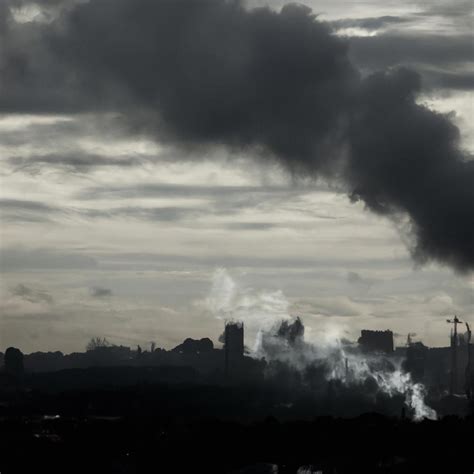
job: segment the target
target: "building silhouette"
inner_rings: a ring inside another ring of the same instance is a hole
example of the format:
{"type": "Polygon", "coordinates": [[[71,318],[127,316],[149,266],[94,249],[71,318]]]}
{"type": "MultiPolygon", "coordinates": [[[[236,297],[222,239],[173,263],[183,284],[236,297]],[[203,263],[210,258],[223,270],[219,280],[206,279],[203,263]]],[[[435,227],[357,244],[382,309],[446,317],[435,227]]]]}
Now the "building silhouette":
{"type": "Polygon", "coordinates": [[[244,327],[242,322],[227,322],[225,326],[224,341],[225,363],[225,372],[226,376],[231,377],[238,375],[242,371],[242,367],[244,358],[244,327]]]}
{"type": "Polygon", "coordinates": [[[4,360],[4,364],[5,372],[9,375],[19,379],[23,376],[24,370],[23,353],[19,349],[12,347],[8,347],[5,353],[4,360]]]}
{"type": "Polygon", "coordinates": [[[360,344],[362,350],[366,352],[380,352],[389,354],[394,351],[393,332],[389,330],[381,331],[365,330],[361,330],[361,336],[358,340],[359,346],[360,344]]]}

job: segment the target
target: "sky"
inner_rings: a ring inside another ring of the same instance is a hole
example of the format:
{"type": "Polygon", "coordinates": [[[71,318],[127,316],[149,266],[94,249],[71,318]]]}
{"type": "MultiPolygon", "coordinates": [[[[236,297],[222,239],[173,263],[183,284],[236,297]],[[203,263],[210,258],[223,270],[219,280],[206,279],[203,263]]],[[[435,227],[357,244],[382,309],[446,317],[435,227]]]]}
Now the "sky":
{"type": "Polygon", "coordinates": [[[430,346],[448,345],[450,328],[445,319],[455,314],[474,325],[474,238],[473,17],[471,1],[305,1],[306,8],[277,0],[239,2],[219,0],[52,0],[37,2],[4,0],[0,8],[0,351],[14,345],[26,353],[41,350],[82,351],[93,336],[107,337],[112,343],[171,348],[187,337],[210,337],[217,343],[226,318],[242,318],[248,325],[246,343],[251,347],[259,326],[290,316],[302,316],[309,338],[325,332],[356,340],[361,329],[393,329],[397,346],[405,343],[408,333],[430,346]]]}

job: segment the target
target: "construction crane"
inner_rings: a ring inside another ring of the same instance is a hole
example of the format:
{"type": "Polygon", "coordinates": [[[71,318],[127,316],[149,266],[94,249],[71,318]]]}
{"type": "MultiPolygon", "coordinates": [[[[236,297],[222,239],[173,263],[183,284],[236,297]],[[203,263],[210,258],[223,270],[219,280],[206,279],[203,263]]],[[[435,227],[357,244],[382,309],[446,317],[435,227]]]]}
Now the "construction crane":
{"type": "Polygon", "coordinates": [[[472,386],[471,363],[471,335],[472,335],[470,327],[468,323],[465,323],[467,331],[466,335],[467,339],[467,362],[465,376],[466,376],[465,385],[466,391],[466,395],[469,400],[472,398],[472,386]]]}
{"type": "Polygon", "coordinates": [[[450,395],[454,395],[457,390],[457,345],[458,341],[457,330],[457,325],[462,323],[455,314],[453,320],[447,319],[447,323],[454,325],[454,330],[451,336],[451,347],[452,359],[450,379],[450,395]]]}

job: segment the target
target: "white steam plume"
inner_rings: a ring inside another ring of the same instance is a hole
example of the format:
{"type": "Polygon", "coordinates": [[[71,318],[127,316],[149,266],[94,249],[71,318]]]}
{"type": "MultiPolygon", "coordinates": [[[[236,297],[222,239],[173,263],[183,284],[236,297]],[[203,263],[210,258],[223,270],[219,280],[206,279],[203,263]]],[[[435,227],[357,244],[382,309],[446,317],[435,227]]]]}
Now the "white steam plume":
{"type": "Polygon", "coordinates": [[[266,290],[255,290],[251,288],[240,286],[231,276],[225,268],[217,268],[213,274],[211,291],[206,300],[206,304],[210,311],[218,318],[224,320],[234,320],[244,322],[247,342],[252,336],[255,340],[252,350],[256,351],[260,332],[269,330],[283,320],[290,320],[289,309],[290,304],[281,290],[272,291],[266,290]]]}
{"type": "Polygon", "coordinates": [[[402,369],[402,359],[380,354],[363,354],[355,344],[341,341],[337,327],[313,335],[311,343],[305,342],[302,334],[291,340],[277,333],[283,321],[290,325],[295,324],[296,319],[289,314],[289,302],[281,290],[273,291],[255,289],[243,287],[235,281],[226,269],[220,268],[214,272],[211,291],[206,301],[208,307],[218,319],[242,321],[244,323],[246,338],[254,337],[252,356],[258,358],[264,357],[268,362],[275,361],[283,362],[296,369],[302,371],[311,366],[324,365],[326,381],[338,380],[347,387],[360,387],[368,378],[376,382],[379,391],[391,397],[402,394],[405,398],[405,403],[413,412],[414,419],[419,420],[424,418],[436,419],[436,412],[425,403],[425,388],[422,384],[414,382],[410,374],[402,369]]]}

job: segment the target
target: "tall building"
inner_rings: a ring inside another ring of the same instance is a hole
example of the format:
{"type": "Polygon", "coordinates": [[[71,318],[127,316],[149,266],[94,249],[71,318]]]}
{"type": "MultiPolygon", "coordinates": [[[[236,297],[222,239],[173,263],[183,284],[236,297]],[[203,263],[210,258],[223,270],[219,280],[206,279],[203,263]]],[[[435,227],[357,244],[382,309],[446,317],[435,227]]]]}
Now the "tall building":
{"type": "Polygon", "coordinates": [[[244,358],[244,327],[242,322],[227,322],[225,326],[224,341],[225,363],[225,372],[227,376],[237,375],[241,372],[244,358]]]}
{"type": "Polygon", "coordinates": [[[24,372],[23,353],[19,349],[12,347],[8,347],[5,353],[4,362],[5,372],[8,374],[17,378],[21,378],[24,372]]]}
{"type": "Polygon", "coordinates": [[[410,340],[408,345],[406,349],[406,358],[404,363],[404,367],[406,371],[410,372],[415,381],[422,381],[425,375],[425,372],[429,355],[429,348],[425,346],[422,342],[413,342],[410,340]]]}
{"type": "Polygon", "coordinates": [[[393,336],[393,332],[389,330],[381,331],[365,330],[361,330],[361,337],[357,340],[362,349],[367,352],[377,352],[392,353],[394,350],[393,336]]]}

